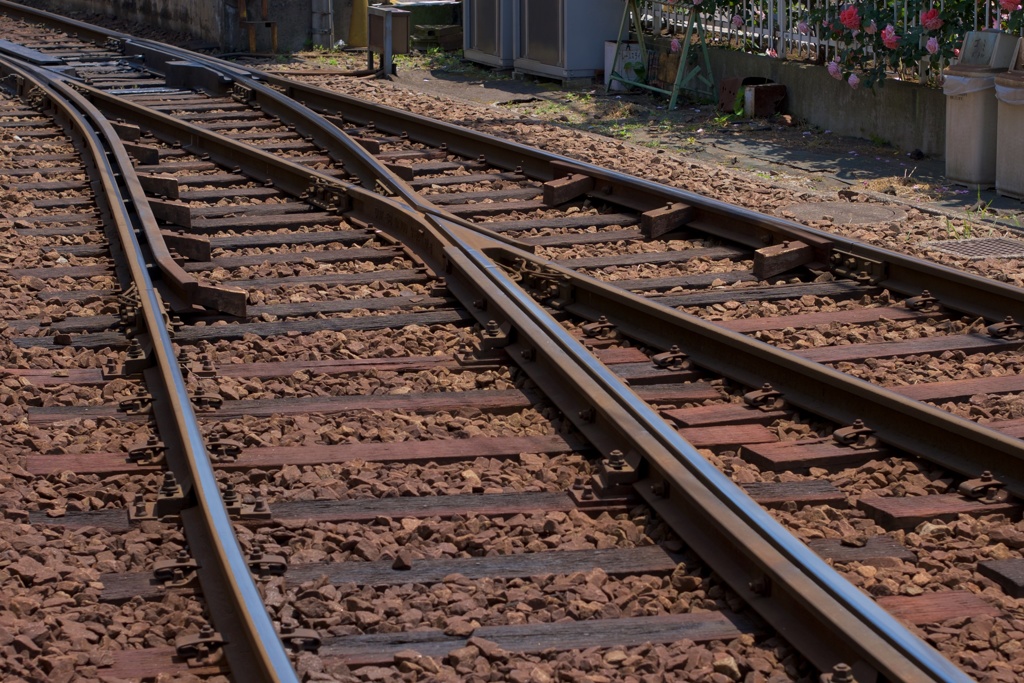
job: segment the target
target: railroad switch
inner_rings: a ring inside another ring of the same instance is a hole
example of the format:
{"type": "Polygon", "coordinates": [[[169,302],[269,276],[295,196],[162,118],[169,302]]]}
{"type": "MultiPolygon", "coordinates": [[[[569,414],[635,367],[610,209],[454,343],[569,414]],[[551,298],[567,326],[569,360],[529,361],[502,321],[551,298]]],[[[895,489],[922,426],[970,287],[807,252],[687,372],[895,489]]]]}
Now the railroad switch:
{"type": "Polygon", "coordinates": [[[990,471],[984,471],[979,478],[963,481],[957,489],[960,494],[987,504],[995,504],[1008,502],[1011,498],[1010,494],[1005,488],[1005,482],[996,479],[990,471]]]}
{"type": "Polygon", "coordinates": [[[848,446],[854,449],[862,449],[873,448],[878,444],[877,439],[874,435],[874,430],[866,427],[861,419],[858,419],[850,426],[837,429],[833,432],[833,440],[842,445],[848,446]]]}
{"type": "Polygon", "coordinates": [[[530,270],[528,262],[524,262],[524,269],[522,273],[523,283],[528,287],[535,298],[546,303],[553,308],[560,310],[572,303],[574,299],[572,285],[569,277],[561,273],[550,273],[539,270],[530,270]]]}
{"type": "Polygon", "coordinates": [[[198,634],[186,635],[179,638],[175,644],[177,656],[185,660],[189,667],[200,667],[218,664],[225,641],[223,637],[211,627],[207,625],[202,628],[198,634]]]}

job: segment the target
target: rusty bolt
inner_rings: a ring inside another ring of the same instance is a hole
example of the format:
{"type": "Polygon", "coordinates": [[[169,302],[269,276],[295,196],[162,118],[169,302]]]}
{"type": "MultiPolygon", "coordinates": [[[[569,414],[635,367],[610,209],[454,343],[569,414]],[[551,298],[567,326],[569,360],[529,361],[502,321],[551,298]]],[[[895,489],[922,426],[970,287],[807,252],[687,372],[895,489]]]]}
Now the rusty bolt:
{"type": "Polygon", "coordinates": [[[607,461],[609,466],[614,469],[622,469],[626,464],[624,456],[621,450],[615,450],[610,451],[607,461]]]}
{"type": "Polygon", "coordinates": [[[177,489],[177,483],[174,473],[169,471],[164,473],[163,480],[160,490],[161,495],[171,496],[175,494],[177,489]]]}
{"type": "Polygon", "coordinates": [[[833,666],[832,678],[831,679],[832,683],[856,683],[853,674],[852,669],[847,663],[838,663],[833,666]]]}
{"type": "Polygon", "coordinates": [[[762,596],[767,594],[769,589],[768,583],[765,577],[761,576],[754,579],[749,582],[748,587],[753,594],[762,596]]]}

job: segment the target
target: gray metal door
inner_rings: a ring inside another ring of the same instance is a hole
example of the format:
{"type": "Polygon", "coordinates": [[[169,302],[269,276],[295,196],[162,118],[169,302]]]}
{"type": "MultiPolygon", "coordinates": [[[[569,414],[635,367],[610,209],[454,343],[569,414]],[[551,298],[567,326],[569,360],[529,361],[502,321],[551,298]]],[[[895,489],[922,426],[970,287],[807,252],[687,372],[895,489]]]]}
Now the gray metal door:
{"type": "Polygon", "coordinates": [[[472,48],[488,54],[498,55],[498,34],[499,30],[498,23],[499,0],[470,0],[472,4],[472,34],[470,43],[472,48]]]}
{"type": "Polygon", "coordinates": [[[563,26],[564,10],[564,0],[521,0],[521,54],[525,57],[547,65],[564,66],[563,26]]]}

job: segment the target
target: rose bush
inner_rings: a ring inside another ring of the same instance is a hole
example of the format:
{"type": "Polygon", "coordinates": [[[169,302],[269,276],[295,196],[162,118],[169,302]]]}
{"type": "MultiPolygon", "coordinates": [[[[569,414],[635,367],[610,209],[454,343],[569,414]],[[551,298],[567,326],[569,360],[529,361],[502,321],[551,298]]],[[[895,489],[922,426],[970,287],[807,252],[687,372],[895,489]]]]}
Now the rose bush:
{"type": "MultiPolygon", "coordinates": [[[[863,84],[873,87],[882,85],[887,77],[905,78],[922,67],[932,67],[934,74],[940,65],[955,57],[966,32],[974,28],[975,3],[964,0],[947,0],[940,8],[933,5],[933,0],[911,0],[894,6],[855,2],[838,5],[822,3],[801,22],[818,38],[835,41],[838,48],[835,60],[826,65],[831,76],[845,79],[853,87],[863,84]]],[[[992,27],[1019,34],[1024,26],[1024,11],[1019,0],[999,0],[999,8],[992,27]]]]}

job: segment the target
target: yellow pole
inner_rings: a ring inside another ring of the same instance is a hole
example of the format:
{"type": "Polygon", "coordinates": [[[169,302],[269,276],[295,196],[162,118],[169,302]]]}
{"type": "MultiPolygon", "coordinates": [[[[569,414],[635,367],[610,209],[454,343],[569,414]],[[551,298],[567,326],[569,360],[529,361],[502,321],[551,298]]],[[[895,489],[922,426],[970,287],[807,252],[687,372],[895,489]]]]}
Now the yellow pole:
{"type": "Polygon", "coordinates": [[[368,0],[353,0],[353,5],[348,44],[351,47],[366,47],[368,44],[367,28],[368,0]]]}

